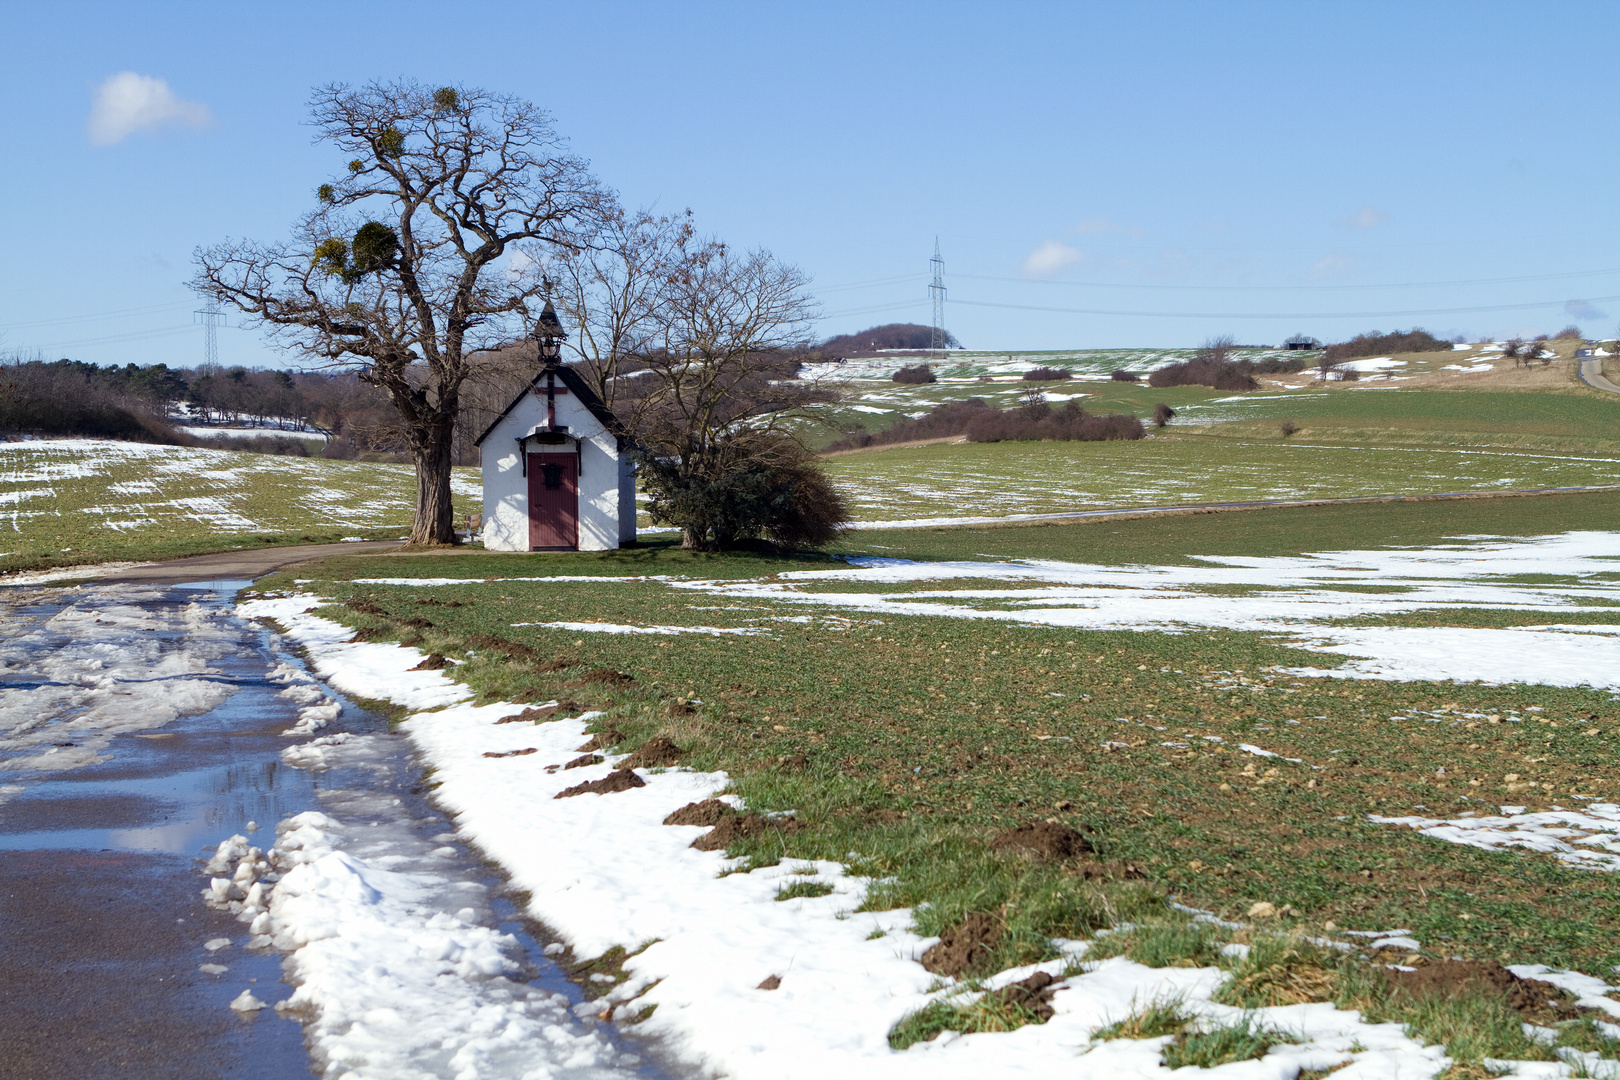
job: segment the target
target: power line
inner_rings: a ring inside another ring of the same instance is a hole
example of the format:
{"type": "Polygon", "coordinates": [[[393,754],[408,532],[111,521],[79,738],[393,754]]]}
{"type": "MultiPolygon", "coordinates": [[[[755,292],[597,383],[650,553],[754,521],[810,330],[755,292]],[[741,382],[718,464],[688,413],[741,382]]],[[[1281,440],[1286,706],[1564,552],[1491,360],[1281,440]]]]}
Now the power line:
{"type": "MultiPolygon", "coordinates": [[[[1378,311],[1271,313],[1139,311],[1093,309],[1013,304],[958,299],[955,303],[978,307],[1083,315],[1158,318],[1189,318],[1234,320],[1245,319],[1270,319],[1293,320],[1344,318],[1400,318],[1430,315],[1482,313],[1513,310],[1524,310],[1565,305],[1569,300],[1556,300],[1533,303],[1503,304],[1467,307],[1378,311]]],[[[1584,297],[1585,302],[1600,303],[1620,301],[1620,296],[1584,297]]]]}
{"type": "Polygon", "coordinates": [[[1428,282],[1378,284],[1278,285],[1214,285],[1125,283],[1113,282],[1035,280],[1025,278],[964,273],[958,276],[974,280],[1012,282],[1028,285],[1124,289],[1205,291],[1247,291],[1389,289],[1428,288],[1517,283],[1612,275],[1620,275],[1620,268],[1515,277],[1428,282]]]}
{"type": "Polygon", "coordinates": [[[922,299],[908,299],[888,303],[834,311],[822,313],[821,318],[832,318],[907,309],[920,307],[929,301],[922,299]]]}
{"type": "Polygon", "coordinates": [[[78,347],[119,344],[155,339],[193,332],[194,324],[186,324],[143,331],[138,331],[100,337],[26,345],[20,348],[49,352],[78,347]]]}
{"type": "Polygon", "coordinates": [[[49,319],[4,323],[0,323],[0,330],[20,329],[87,322],[152,313],[183,307],[185,301],[85,315],[78,315],[49,319]]]}
{"type": "Polygon", "coordinates": [[[822,293],[842,291],[859,288],[874,287],[905,282],[916,282],[921,276],[918,272],[886,278],[838,285],[816,287],[813,291],[817,293],[822,293]]]}

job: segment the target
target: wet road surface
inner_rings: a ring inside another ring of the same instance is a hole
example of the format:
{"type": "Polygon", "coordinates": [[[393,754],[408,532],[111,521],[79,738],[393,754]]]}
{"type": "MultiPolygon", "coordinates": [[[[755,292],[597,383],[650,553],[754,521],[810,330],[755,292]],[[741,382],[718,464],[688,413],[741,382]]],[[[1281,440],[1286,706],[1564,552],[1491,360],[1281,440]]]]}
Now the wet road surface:
{"type": "MultiPolygon", "coordinates": [[[[358,798],[397,807],[393,828],[443,852],[442,833],[452,827],[420,794],[420,771],[402,737],[388,734],[386,722],[346,702],[342,718],[321,733],[364,733],[372,750],[363,767],[309,771],[287,766],[280,755],[299,710],[266,675],[279,663],[296,662],[276,635],[229,613],[240,580],[189,588],[136,584],[0,590],[0,928],[0,1078],[295,1077],[311,1075],[301,1024],[270,1009],[238,1015],[227,1004],[246,988],[270,1006],[291,994],[275,949],[248,949],[243,923],[201,900],[208,878],[201,865],[218,843],[239,832],[269,849],[277,822],[311,808],[339,813],[358,798]],[[197,709],[175,718],[164,711],[176,700],[197,709]]],[[[500,894],[502,882],[469,851],[458,846],[445,872],[483,893],[486,922],[516,936],[532,992],[581,1000],[578,990],[542,954],[542,941],[500,894]]],[[[626,1057],[623,1076],[660,1077],[658,1067],[626,1057]]],[[[612,1031],[606,1036],[627,1051],[636,1049],[612,1031]]]]}

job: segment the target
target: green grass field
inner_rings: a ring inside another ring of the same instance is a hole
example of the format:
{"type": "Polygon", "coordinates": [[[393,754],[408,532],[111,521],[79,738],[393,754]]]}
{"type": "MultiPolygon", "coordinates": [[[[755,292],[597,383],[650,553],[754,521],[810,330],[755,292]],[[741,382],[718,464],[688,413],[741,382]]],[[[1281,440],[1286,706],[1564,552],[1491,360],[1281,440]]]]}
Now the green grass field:
{"type": "Polygon", "coordinates": [[[946,444],[869,451],[826,458],[825,466],[847,497],[857,521],[984,517],[1195,503],[1496,491],[1510,489],[1620,484],[1620,455],[1605,457],[1511,450],[1383,446],[1176,436],[1138,441],[946,444]]]}
{"type": "MultiPolygon", "coordinates": [[[[329,541],[348,536],[393,539],[410,526],[415,486],[410,466],[329,460],[91,440],[0,442],[0,572],[111,560],[160,558],[247,545],[329,541]]],[[[454,483],[458,514],[477,510],[481,501],[477,470],[460,469],[454,483]]]]}
{"type": "MultiPolygon", "coordinates": [[[[1238,918],[1257,900],[1293,906],[1306,928],[1409,929],[1436,954],[1568,965],[1599,974],[1620,961],[1611,928],[1620,911],[1611,877],[1527,852],[1488,852],[1442,843],[1366,820],[1369,813],[1395,815],[1513,799],[1540,806],[1572,796],[1620,800],[1620,715],[1609,691],[1527,685],[1367,682],[1288,674],[1293,667],[1332,668],[1334,656],[1302,651],[1270,633],[1113,631],[822,608],[723,585],[772,582],[776,573],[835,565],[828,557],[697,556],[659,544],[605,555],[348,557],[298,571],[338,602],[363,595],[365,603],[327,613],[374,635],[469,659],[456,673],[492,699],[584,698],[566,686],[584,667],[620,669],[636,677],[631,688],[584,692],[631,745],[663,733],[687,749],[691,766],[730,772],[734,790],[759,810],[794,810],[807,829],[736,849],[759,860],[793,857],[840,859],[882,880],[873,903],[919,905],[922,930],[931,934],[974,911],[999,911],[1010,927],[998,963],[1035,960],[1048,936],[1084,936],[1115,918],[1150,915],[1164,896],[1238,918]],[[1045,817],[1084,829],[1098,850],[1099,881],[1132,870],[1099,893],[1072,871],[990,851],[987,841],[1001,828],[1045,817]],[[749,628],[753,636],[586,634],[546,622],[749,628]],[[503,638],[570,666],[551,674],[467,645],[480,634],[503,638]],[[437,576],[478,579],[429,589],[351,582],[355,578],[437,576]],[[511,580],[536,573],[620,577],[614,582],[511,580]],[[1231,749],[1251,740],[1283,756],[1261,760],[1231,749]],[[809,758],[802,772],[781,764],[797,753],[809,758]],[[701,700],[695,716],[674,703],[701,700]],[[1506,786],[1524,772],[1536,785],[1506,786]]],[[[1464,535],[1534,535],[1606,525],[1620,506],[1620,494],[1479,502],[1326,508],[1013,529],[910,530],[856,534],[845,547],[895,558],[1065,558],[1106,564],[1181,563],[1198,554],[1293,554],[1330,547],[1429,544],[1464,535]]]]}

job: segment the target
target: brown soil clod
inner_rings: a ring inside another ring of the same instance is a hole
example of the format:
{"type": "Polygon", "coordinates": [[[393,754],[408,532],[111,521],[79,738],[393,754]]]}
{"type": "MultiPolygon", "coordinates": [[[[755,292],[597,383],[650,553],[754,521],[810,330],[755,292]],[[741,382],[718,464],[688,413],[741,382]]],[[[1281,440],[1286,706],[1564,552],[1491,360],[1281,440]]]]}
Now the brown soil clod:
{"type": "Polygon", "coordinates": [[[925,969],[933,973],[955,978],[988,973],[994,961],[994,949],[1003,932],[1000,920],[988,913],[977,913],[968,916],[961,924],[946,931],[938,942],[923,953],[919,961],[925,969]]]}
{"type": "Polygon", "coordinates": [[[772,830],[783,832],[795,832],[803,827],[801,823],[792,818],[768,819],[758,814],[749,813],[722,817],[709,831],[692,842],[691,847],[698,850],[709,851],[723,850],[740,840],[758,837],[772,830]]]}
{"type": "Polygon", "coordinates": [[[782,757],[778,763],[778,767],[781,771],[790,772],[802,772],[809,767],[809,758],[800,752],[782,757]]]}
{"type": "Polygon", "coordinates": [[[1548,1020],[1576,1019],[1581,1013],[1563,990],[1548,982],[1520,977],[1494,961],[1434,960],[1411,971],[1389,970],[1386,976],[1396,991],[1415,998],[1447,996],[1470,991],[1498,992],[1505,996],[1508,1004],[1521,1014],[1548,1020]]]}
{"type": "Polygon", "coordinates": [[[620,770],[674,765],[684,753],[682,749],[665,736],[655,736],[614,767],[620,770]]]}
{"type": "Polygon", "coordinates": [[[613,727],[603,731],[594,733],[588,741],[576,749],[580,752],[593,752],[610,748],[624,741],[625,735],[613,727]]]}
{"type": "Polygon", "coordinates": [[[351,641],[358,643],[374,643],[388,640],[389,630],[377,628],[363,627],[356,631],[351,641]]]}
{"type": "Polygon", "coordinates": [[[721,819],[734,814],[733,808],[721,800],[712,798],[697,802],[690,803],[674,811],[663,820],[664,825],[688,825],[710,827],[717,825],[721,819]]]}
{"type": "Polygon", "coordinates": [[[667,718],[674,719],[696,715],[698,710],[683,698],[667,704],[664,709],[664,713],[667,718]]]}
{"type": "Polygon", "coordinates": [[[444,655],[436,652],[430,654],[409,670],[416,671],[434,671],[441,670],[452,665],[444,655]]]}
{"type": "Polygon", "coordinates": [[[476,648],[491,651],[512,660],[532,662],[541,660],[541,654],[531,647],[487,634],[478,633],[470,635],[467,639],[468,643],[476,648]]]}
{"type": "Polygon", "coordinates": [[[781,984],[781,978],[773,974],[761,981],[756,988],[760,990],[775,990],[779,988],[781,984]]]}
{"type": "Polygon", "coordinates": [[[592,754],[585,754],[569,761],[562,766],[564,770],[601,764],[605,759],[599,754],[590,753],[592,754]]]}
{"type": "Polygon", "coordinates": [[[608,777],[595,781],[583,783],[565,789],[557,794],[555,798],[572,797],[589,793],[604,794],[619,792],[646,786],[646,782],[631,770],[612,771],[608,777]]]}
{"type": "Polygon", "coordinates": [[[558,704],[528,708],[519,713],[503,717],[494,722],[500,724],[526,722],[539,723],[555,719],[561,716],[577,715],[578,712],[584,711],[584,707],[573,701],[565,701],[558,704]]]}
{"type": "Polygon", "coordinates": [[[1054,984],[1061,980],[1044,972],[1037,972],[1026,978],[1012,983],[985,996],[983,1004],[1002,1004],[1023,1013],[1034,1017],[1034,1022],[1045,1024],[1056,1012],[1050,1003],[1055,993],[1054,984]]]}
{"type": "Polygon", "coordinates": [[[1031,856],[1041,860],[1062,860],[1094,852],[1093,846],[1077,831],[1065,825],[1044,821],[1033,821],[999,833],[990,840],[991,850],[1008,851],[1031,856]]]}
{"type": "Polygon", "coordinates": [[[502,752],[484,752],[483,756],[487,758],[505,758],[525,756],[538,752],[538,748],[528,748],[502,752]]]}
{"type": "MultiPolygon", "coordinates": [[[[578,681],[581,686],[598,685],[625,685],[636,682],[634,677],[624,672],[603,668],[605,669],[595,669],[584,674],[578,681]]],[[[573,666],[571,663],[564,666],[573,666]]]]}
{"type": "Polygon", "coordinates": [[[356,612],[369,615],[380,616],[384,614],[383,609],[369,596],[363,595],[351,596],[343,605],[356,612]]]}

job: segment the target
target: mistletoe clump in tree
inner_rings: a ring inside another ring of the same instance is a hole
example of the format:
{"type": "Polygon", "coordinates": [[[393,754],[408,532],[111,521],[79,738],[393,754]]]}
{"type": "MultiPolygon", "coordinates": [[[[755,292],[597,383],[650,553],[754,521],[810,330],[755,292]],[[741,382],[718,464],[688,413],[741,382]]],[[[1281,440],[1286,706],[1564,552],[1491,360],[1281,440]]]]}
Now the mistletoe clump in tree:
{"type": "Polygon", "coordinates": [[[581,251],[615,211],[612,195],[601,187],[583,160],[568,153],[545,111],[514,97],[463,87],[428,88],[411,80],[354,87],[336,83],[316,90],[309,105],[318,136],[349,158],[345,173],[316,189],[317,207],[295,224],[291,239],[275,243],[229,241],[197,251],[197,293],[235,306],[268,331],[269,338],[311,360],[359,370],[361,378],[386,392],[399,414],[416,470],[417,500],[410,541],[417,544],[454,543],[450,482],[455,427],[471,354],[522,337],[543,282],[534,274],[512,272],[549,254],[581,251]]]}

